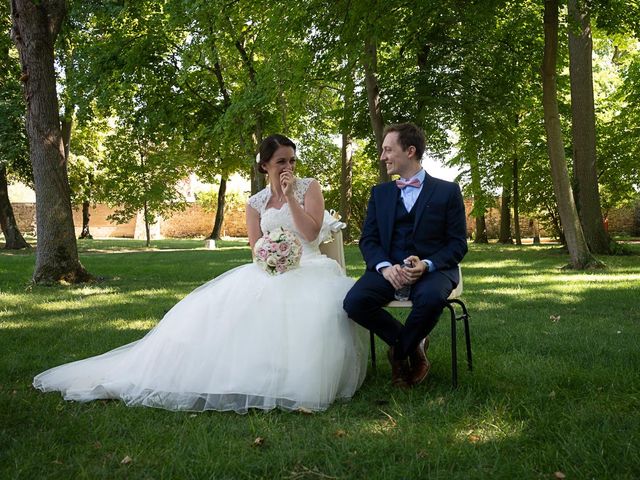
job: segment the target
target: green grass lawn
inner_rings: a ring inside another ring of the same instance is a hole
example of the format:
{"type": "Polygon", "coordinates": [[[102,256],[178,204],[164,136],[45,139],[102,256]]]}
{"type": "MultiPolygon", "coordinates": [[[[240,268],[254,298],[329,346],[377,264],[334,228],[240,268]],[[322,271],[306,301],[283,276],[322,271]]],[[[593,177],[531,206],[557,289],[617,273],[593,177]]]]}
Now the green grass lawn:
{"type": "MultiPolygon", "coordinates": [[[[470,309],[474,372],[465,370],[461,339],[459,389],[451,390],[448,318],[444,317],[431,336],[430,357],[434,365],[426,383],[407,392],[392,389],[382,341],[378,341],[379,367],[350,402],[334,404],[327,412],[314,414],[255,411],[243,416],[232,413],[179,413],[147,408],[129,408],[117,401],[100,401],[82,404],[63,401],[58,393],[42,394],[31,387],[32,376],[52,366],[98,354],[142,337],[174,303],[205,281],[251,259],[245,242],[222,242],[218,251],[203,250],[201,241],[187,240],[157,241],[150,250],[133,240],[97,240],[80,242],[81,262],[102,281],[85,286],[28,287],[34,263],[33,252],[0,252],[0,478],[38,479],[43,478],[248,479],[263,478],[542,479],[640,479],[640,245],[629,246],[636,255],[602,258],[609,269],[580,272],[560,270],[569,258],[556,246],[472,246],[463,264],[465,292],[462,296],[470,309]]],[[[347,247],[348,274],[356,278],[364,268],[357,247],[347,247]]]]}

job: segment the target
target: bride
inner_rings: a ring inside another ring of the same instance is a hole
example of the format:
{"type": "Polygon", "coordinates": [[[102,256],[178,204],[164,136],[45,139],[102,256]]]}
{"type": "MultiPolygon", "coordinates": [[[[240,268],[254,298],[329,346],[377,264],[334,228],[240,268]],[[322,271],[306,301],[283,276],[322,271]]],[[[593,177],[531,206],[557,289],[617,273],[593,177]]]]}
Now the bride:
{"type": "Polygon", "coordinates": [[[299,267],[278,275],[269,275],[254,262],[233,269],[199,287],[174,306],[155,327],[141,339],[98,356],[55,367],[36,376],[32,385],[43,391],[60,391],[66,400],[122,399],[126,404],[192,411],[215,410],[246,413],[248,408],[323,411],[337,398],[349,399],[363,382],[367,363],[366,332],[348,318],[342,308],[343,298],[353,283],[335,262],[320,253],[318,246],[328,229],[324,217],[324,202],[318,181],[294,177],[295,143],[282,135],[272,135],[262,142],[258,160],[260,169],[268,175],[270,185],[249,199],[246,214],[249,242],[252,248],[262,235],[278,227],[289,229],[299,238],[303,250],[299,267]]]}

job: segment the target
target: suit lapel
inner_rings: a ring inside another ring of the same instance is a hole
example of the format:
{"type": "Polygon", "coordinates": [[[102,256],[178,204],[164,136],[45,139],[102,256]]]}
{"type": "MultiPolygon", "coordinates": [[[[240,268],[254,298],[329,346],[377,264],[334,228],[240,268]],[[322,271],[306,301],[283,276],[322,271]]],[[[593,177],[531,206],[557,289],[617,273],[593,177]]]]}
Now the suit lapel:
{"type": "Polygon", "coordinates": [[[415,231],[420,221],[421,217],[431,198],[434,192],[436,185],[435,179],[428,174],[425,174],[425,178],[423,184],[422,189],[416,201],[415,207],[415,211],[414,230],[415,231]]]}

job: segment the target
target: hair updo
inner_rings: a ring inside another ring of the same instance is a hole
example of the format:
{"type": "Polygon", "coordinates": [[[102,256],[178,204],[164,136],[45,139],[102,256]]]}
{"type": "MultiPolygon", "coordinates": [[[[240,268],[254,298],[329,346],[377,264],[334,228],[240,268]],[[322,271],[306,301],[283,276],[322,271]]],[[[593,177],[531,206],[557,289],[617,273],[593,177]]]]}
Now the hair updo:
{"type": "Polygon", "coordinates": [[[264,168],[264,164],[268,163],[278,148],[282,146],[292,147],[295,153],[296,147],[294,142],[286,136],[278,134],[273,134],[263,140],[260,146],[258,164],[258,171],[264,174],[268,173],[264,168]]]}

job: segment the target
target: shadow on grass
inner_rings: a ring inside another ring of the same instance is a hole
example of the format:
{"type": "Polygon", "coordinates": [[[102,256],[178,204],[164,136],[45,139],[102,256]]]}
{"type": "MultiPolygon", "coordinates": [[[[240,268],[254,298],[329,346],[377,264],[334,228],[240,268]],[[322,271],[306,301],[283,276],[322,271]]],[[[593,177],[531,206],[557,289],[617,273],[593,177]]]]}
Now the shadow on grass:
{"type": "MultiPolygon", "coordinates": [[[[142,478],[150,472],[169,478],[206,478],[213,472],[231,478],[299,478],[324,476],[342,478],[551,478],[559,470],[574,478],[634,478],[640,460],[636,448],[640,427],[636,409],[640,408],[639,352],[636,345],[640,327],[637,305],[640,265],[627,258],[607,257],[608,270],[590,273],[559,271],[567,257],[552,247],[472,247],[463,264],[465,291],[463,297],[470,310],[475,371],[466,371],[461,331],[459,341],[459,390],[451,390],[449,320],[445,314],[433,333],[429,354],[434,366],[426,383],[406,392],[391,388],[383,341],[377,341],[378,371],[369,375],[350,403],[337,403],[324,413],[313,415],[252,412],[246,416],[214,412],[195,415],[124,407],[121,402],[95,402],[88,404],[63,403],[57,394],[40,394],[29,387],[32,376],[48,367],[103,352],[142,337],[174,303],[200,284],[250,259],[249,250],[199,250],[127,253],[86,253],[82,260],[91,272],[108,277],[106,281],[84,286],[35,288],[27,293],[18,280],[21,268],[32,268],[31,259],[19,255],[1,259],[0,348],[3,352],[0,403],[6,436],[0,435],[0,445],[25,478],[36,478],[43,464],[52,478],[69,478],[79,471],[90,477],[121,476],[142,478]],[[119,464],[125,454],[135,458],[131,466],[119,464]],[[251,446],[258,435],[267,439],[263,447],[251,446]]],[[[356,246],[346,250],[350,276],[357,277],[364,267],[356,246]]]]}

